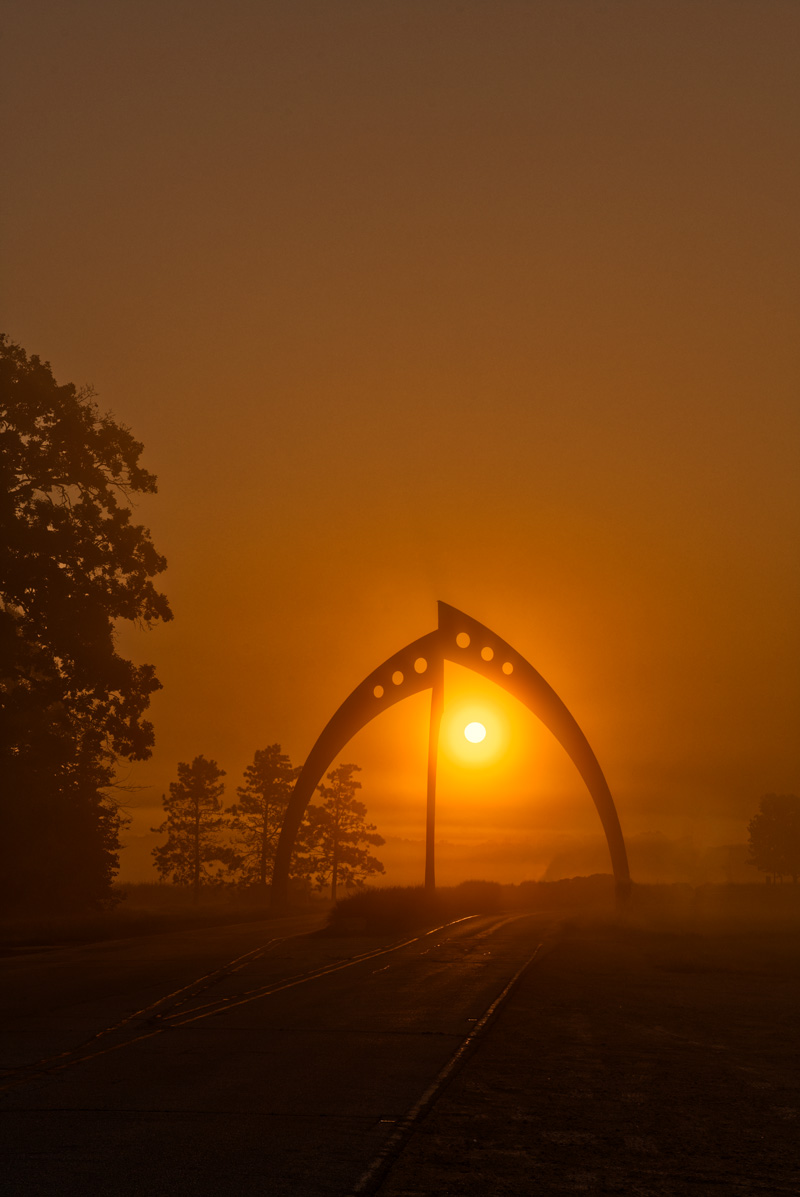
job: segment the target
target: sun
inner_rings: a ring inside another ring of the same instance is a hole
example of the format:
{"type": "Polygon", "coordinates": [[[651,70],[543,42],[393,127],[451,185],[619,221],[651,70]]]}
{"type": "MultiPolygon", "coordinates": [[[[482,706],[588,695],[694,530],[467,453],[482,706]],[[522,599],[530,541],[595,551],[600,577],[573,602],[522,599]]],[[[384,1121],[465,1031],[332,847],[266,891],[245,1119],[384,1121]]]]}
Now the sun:
{"type": "Polygon", "coordinates": [[[464,728],[464,735],[469,742],[476,744],[482,742],[486,736],[486,728],[481,722],[471,722],[464,728]]]}

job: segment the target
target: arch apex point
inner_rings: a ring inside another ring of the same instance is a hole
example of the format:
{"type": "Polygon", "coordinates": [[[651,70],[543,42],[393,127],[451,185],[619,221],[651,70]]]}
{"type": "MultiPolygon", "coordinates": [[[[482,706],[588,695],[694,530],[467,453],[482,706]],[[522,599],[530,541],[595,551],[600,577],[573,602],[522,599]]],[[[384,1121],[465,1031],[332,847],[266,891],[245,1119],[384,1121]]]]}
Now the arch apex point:
{"type": "Polygon", "coordinates": [[[440,629],[444,621],[454,616],[469,619],[473,622],[472,618],[459,609],[441,600],[437,602],[438,616],[438,624],[440,629]]]}

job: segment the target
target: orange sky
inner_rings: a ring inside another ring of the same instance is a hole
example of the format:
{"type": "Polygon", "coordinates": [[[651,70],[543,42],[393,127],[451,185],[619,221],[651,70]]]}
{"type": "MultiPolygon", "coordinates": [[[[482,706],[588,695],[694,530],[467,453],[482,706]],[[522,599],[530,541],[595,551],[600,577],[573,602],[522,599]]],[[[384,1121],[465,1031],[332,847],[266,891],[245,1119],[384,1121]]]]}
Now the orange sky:
{"type": "MultiPolygon", "coordinates": [[[[692,834],[699,844],[741,841],[761,793],[800,789],[798,649],[798,162],[800,11],[795,3],[482,2],[119,2],[11,3],[6,8],[3,324],[13,338],[50,361],[58,381],[93,382],[104,404],[143,440],[161,492],[138,509],[171,565],[163,580],[177,619],[151,635],[124,630],[124,651],[155,663],[165,688],[151,707],[159,741],[153,761],[123,770],[134,820],[127,875],[144,876],[157,804],[179,761],[213,755],[234,784],[255,749],[278,740],[298,763],[337,704],[384,657],[435,626],[437,598],[468,611],[517,647],[556,689],[581,723],[608,777],[625,833],[692,834]]],[[[453,847],[449,878],[504,871],[490,842],[507,844],[508,877],[540,876],[555,846],[600,832],[579,778],[531,718],[497,700],[510,725],[510,755],[488,770],[442,760],[440,834],[453,847]]],[[[363,765],[364,798],[385,836],[391,881],[412,879],[422,838],[426,700],[417,698],[363,732],[345,755],[363,765]]]]}

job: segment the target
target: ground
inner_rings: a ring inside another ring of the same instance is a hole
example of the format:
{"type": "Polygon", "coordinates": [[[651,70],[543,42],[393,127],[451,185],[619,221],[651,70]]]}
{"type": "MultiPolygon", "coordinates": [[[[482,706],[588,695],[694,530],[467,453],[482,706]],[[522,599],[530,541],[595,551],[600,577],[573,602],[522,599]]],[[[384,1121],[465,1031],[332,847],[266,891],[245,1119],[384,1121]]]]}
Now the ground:
{"type": "Polygon", "coordinates": [[[457,1195],[583,1193],[670,1197],[680,1194],[797,1194],[800,1190],[798,1158],[800,958],[796,931],[658,932],[607,927],[572,927],[543,961],[529,970],[511,996],[484,1041],[417,1130],[381,1191],[381,1197],[416,1197],[421,1194],[457,1195]]]}
{"type": "Polygon", "coordinates": [[[398,936],[308,934],[323,921],[318,915],[190,929],[11,955],[0,961],[4,1184],[11,1195],[148,1197],[277,1196],[482,1197],[507,1194],[624,1194],[628,1197],[736,1197],[800,1193],[797,1159],[800,969],[796,924],[753,923],[749,930],[693,917],[668,927],[549,913],[496,912],[398,936]]]}

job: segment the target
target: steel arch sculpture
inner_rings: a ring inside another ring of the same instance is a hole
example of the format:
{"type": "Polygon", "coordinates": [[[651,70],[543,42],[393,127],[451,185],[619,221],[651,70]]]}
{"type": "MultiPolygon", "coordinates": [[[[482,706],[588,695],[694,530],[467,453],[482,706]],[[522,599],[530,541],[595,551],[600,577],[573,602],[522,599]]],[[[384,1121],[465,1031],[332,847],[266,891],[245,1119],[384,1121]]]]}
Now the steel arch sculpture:
{"type": "Polygon", "coordinates": [[[439,725],[442,713],[444,661],[448,660],[467,667],[502,687],[526,706],[550,730],[570,756],[584,780],[597,809],[607,839],[618,896],[623,899],[630,886],[626,848],[613,799],[599,763],[579,725],[554,690],[524,657],[488,628],[446,603],[438,602],[438,628],[412,642],[386,660],[357,686],[333,715],[312,748],[292,790],[276,852],[272,885],[272,905],[281,906],[286,902],[289,870],[294,843],[306,808],[324,774],[351,738],[375,717],[400,700],[426,689],[432,690],[428,775],[426,886],[434,888],[433,844],[436,765],[439,725]]]}

